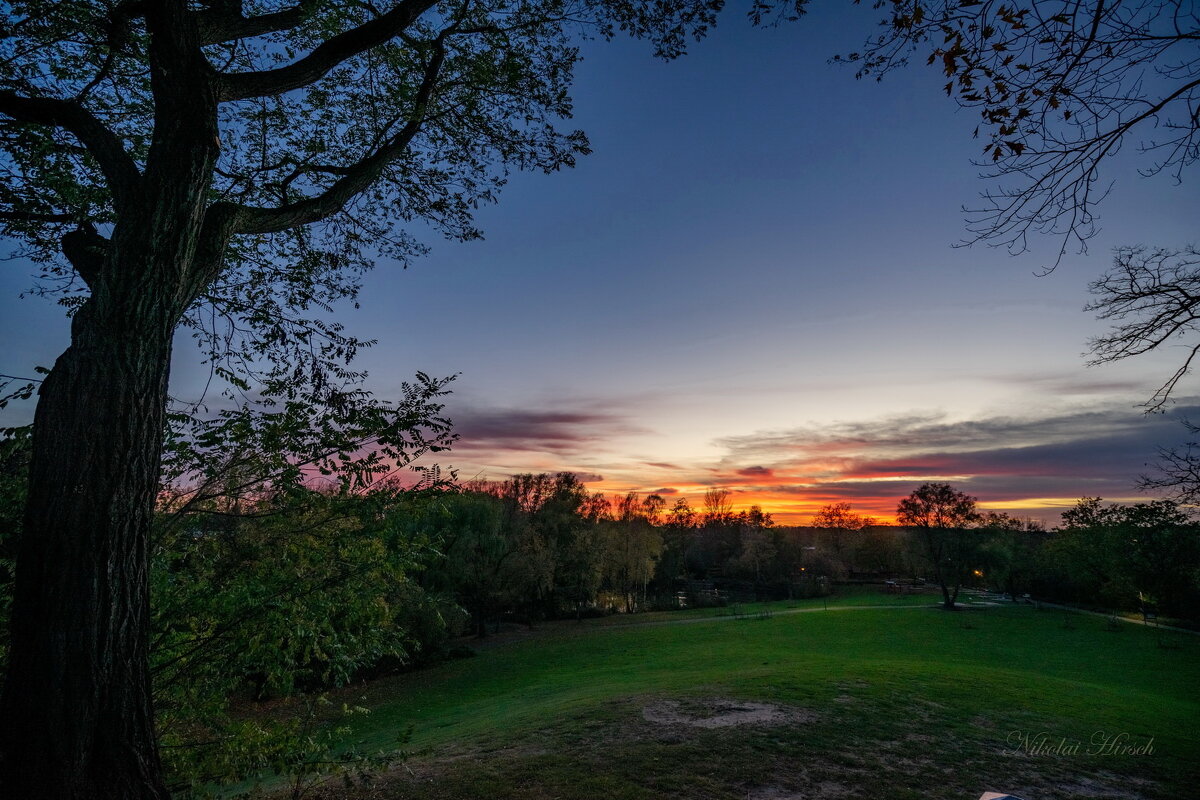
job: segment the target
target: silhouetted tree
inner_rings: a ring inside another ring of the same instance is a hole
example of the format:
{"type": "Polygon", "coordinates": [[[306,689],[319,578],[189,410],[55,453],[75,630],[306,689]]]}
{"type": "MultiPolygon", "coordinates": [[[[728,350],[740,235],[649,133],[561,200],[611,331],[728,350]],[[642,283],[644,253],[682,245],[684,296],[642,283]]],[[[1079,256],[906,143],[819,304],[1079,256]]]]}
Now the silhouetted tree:
{"type": "Polygon", "coordinates": [[[704,524],[725,524],[732,517],[731,490],[723,488],[716,487],[706,490],[704,497],[704,524]]]}
{"type": "Polygon", "coordinates": [[[739,551],[736,560],[741,569],[753,576],[756,589],[761,585],[765,577],[769,577],[778,555],[778,550],[772,530],[774,523],[770,515],[762,511],[761,507],[754,504],[751,508],[737,515],[737,524],[739,535],[739,551]]]}
{"type": "Polygon", "coordinates": [[[858,531],[875,524],[874,519],[868,516],[858,514],[852,511],[851,503],[845,502],[840,502],[823,506],[814,516],[812,522],[812,527],[852,531],[858,531]]]}
{"type": "Polygon", "coordinates": [[[953,610],[960,590],[973,559],[978,554],[979,536],[968,528],[979,520],[975,499],[943,483],[925,483],[901,501],[897,508],[897,522],[915,530],[943,596],[944,608],[953,610]]]}
{"type": "Polygon", "coordinates": [[[663,588],[674,591],[676,580],[687,576],[687,561],[688,551],[693,542],[697,517],[686,498],[678,497],[672,506],[660,530],[663,540],[663,548],[656,566],[656,579],[663,588]]]}
{"type": "Polygon", "coordinates": [[[844,563],[847,561],[847,553],[858,543],[857,538],[851,539],[857,533],[874,524],[874,520],[868,516],[860,515],[852,511],[851,504],[846,501],[823,506],[814,516],[811,525],[828,533],[824,540],[828,548],[836,558],[844,563]]]}

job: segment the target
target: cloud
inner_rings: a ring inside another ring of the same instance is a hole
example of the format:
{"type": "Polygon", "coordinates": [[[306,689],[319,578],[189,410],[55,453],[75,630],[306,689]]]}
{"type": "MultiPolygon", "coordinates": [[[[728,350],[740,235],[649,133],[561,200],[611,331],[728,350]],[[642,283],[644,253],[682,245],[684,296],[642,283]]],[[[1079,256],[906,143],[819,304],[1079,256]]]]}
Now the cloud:
{"type": "Polygon", "coordinates": [[[464,408],[452,413],[455,432],[460,436],[452,451],[457,454],[480,451],[511,452],[515,451],[552,453],[560,456],[581,453],[593,453],[602,448],[605,440],[618,435],[624,435],[638,431],[623,417],[607,411],[479,408],[464,408]]]}
{"type": "Polygon", "coordinates": [[[823,458],[860,458],[866,454],[896,458],[906,457],[915,463],[925,463],[929,454],[941,454],[1013,451],[1029,448],[1088,441],[1095,442],[1122,443],[1121,447],[1151,440],[1170,439],[1181,430],[1172,421],[1199,413],[1200,406],[1185,406],[1168,415],[1149,417],[1133,410],[1083,410],[1043,417],[1014,417],[1008,416],[952,421],[944,413],[916,413],[866,421],[838,422],[823,426],[807,426],[784,431],[764,432],[721,439],[716,442],[728,451],[727,461],[764,463],[793,460],[817,461],[823,458]]]}
{"type": "Polygon", "coordinates": [[[758,466],[753,466],[737,470],[737,474],[744,477],[768,477],[773,474],[773,470],[758,466]]]}
{"type": "Polygon", "coordinates": [[[899,497],[926,481],[945,481],[980,498],[981,502],[1012,503],[1040,498],[1130,497],[1137,478],[1155,458],[1158,448],[1179,443],[1186,434],[1177,420],[1200,415],[1200,407],[1192,402],[1162,416],[1147,416],[1133,409],[1085,409],[1042,416],[996,416],[954,421],[941,413],[911,413],[878,419],[755,433],[718,440],[727,453],[715,470],[696,483],[730,487],[749,502],[801,504],[810,509],[830,502],[851,501],[869,511],[890,516],[899,497]]]}
{"type": "Polygon", "coordinates": [[[578,480],[582,483],[588,483],[601,482],[605,479],[602,475],[595,473],[587,472],[573,471],[573,473],[578,480]]]}
{"type": "Polygon", "coordinates": [[[1131,395],[1135,396],[1146,394],[1147,387],[1144,381],[1132,379],[1119,380],[1108,377],[1101,377],[1095,373],[1074,373],[1070,375],[1044,374],[1023,375],[1010,373],[992,376],[995,382],[1003,386],[1021,385],[1029,387],[1043,394],[1052,396],[1075,395],[1131,395]]]}
{"type": "Polygon", "coordinates": [[[679,493],[679,489],[671,487],[663,487],[651,491],[650,494],[667,495],[673,495],[679,493]]]}

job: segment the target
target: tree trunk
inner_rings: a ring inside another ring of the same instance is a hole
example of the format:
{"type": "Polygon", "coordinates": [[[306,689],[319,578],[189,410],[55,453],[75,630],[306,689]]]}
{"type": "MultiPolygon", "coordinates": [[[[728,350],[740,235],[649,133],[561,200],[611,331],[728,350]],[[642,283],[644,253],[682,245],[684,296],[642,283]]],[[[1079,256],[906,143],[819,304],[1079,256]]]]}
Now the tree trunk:
{"type": "Polygon", "coordinates": [[[8,796],[16,798],[166,798],[154,732],[148,659],[148,530],[157,488],[174,315],[161,298],[161,293],[147,288],[135,304],[117,303],[105,292],[88,300],[73,320],[72,342],[42,386],[36,411],[28,503],[19,554],[12,611],[11,660],[0,708],[8,796]]]}
{"type": "Polygon", "coordinates": [[[232,230],[232,217],[205,213],[219,147],[216,94],[186,2],[145,3],[155,124],[145,166],[134,185],[125,186],[111,240],[99,239],[96,261],[63,250],[92,290],[73,320],[71,344],[42,385],[35,416],[29,495],[15,576],[9,672],[0,701],[0,784],[6,797],[51,800],[164,800],[167,796],[155,737],[149,665],[149,531],[159,480],[172,335],[184,311],[216,275],[232,230]]]}

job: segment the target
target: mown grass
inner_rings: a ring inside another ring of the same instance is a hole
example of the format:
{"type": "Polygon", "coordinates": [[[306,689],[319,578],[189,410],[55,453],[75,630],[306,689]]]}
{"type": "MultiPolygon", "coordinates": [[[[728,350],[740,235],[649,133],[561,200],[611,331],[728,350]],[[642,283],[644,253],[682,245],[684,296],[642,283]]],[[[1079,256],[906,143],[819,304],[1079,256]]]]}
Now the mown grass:
{"type": "Polygon", "coordinates": [[[838,586],[837,593],[828,597],[802,598],[791,600],[739,603],[723,606],[690,608],[677,610],[632,614],[618,614],[585,620],[583,623],[602,627],[677,622],[684,620],[704,619],[734,616],[751,616],[764,613],[784,613],[790,610],[837,608],[848,606],[888,606],[933,605],[941,601],[940,593],[934,589],[900,595],[882,593],[877,586],[863,585],[838,586]]]}
{"type": "Polygon", "coordinates": [[[367,748],[388,748],[400,732],[412,728],[408,764],[366,793],[373,797],[680,798],[920,797],[977,798],[983,790],[1007,790],[1030,798],[1187,797],[1200,779],[1200,747],[1197,740],[1200,639],[1183,634],[1163,635],[1132,625],[1109,631],[1103,619],[1079,615],[1065,628],[1062,614],[1006,605],[951,613],[917,605],[648,626],[557,626],[531,639],[482,650],[478,656],[358,688],[352,698],[373,709],[355,733],[367,748]],[[804,712],[803,722],[710,729],[655,724],[643,718],[643,708],[664,698],[757,700],[804,712]],[[1096,734],[1127,734],[1131,743],[1154,742],[1147,755],[1087,753],[1096,734]],[[1075,753],[1030,753],[1017,739],[1041,733],[1049,744],[1080,742],[1075,753]]]}

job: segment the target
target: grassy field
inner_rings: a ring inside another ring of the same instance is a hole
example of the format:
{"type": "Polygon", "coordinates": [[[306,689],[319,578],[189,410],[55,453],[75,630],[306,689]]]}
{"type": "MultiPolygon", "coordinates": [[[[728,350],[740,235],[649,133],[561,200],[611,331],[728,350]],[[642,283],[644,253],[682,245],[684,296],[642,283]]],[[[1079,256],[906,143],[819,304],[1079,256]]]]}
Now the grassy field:
{"type": "Polygon", "coordinates": [[[1159,633],[1128,624],[1111,631],[1102,618],[1006,606],[980,607],[952,614],[925,606],[932,598],[862,594],[830,600],[829,607],[865,606],[825,612],[822,601],[774,604],[771,617],[748,616],[680,624],[688,615],[625,619],[659,624],[619,625],[607,621],[550,626],[529,638],[487,646],[475,657],[359,687],[343,698],[373,709],[355,733],[367,747],[393,747],[398,732],[412,728],[409,759],[358,796],[341,789],[329,796],[397,798],[747,798],[765,800],[858,797],[977,799],[984,790],[1013,792],[1026,798],[1191,798],[1200,782],[1200,636],[1159,633]]]}
{"type": "Polygon", "coordinates": [[[931,605],[941,601],[940,591],[934,590],[911,591],[902,595],[886,594],[873,585],[851,585],[838,588],[838,594],[827,597],[798,599],[785,601],[742,603],[729,606],[693,608],[669,611],[633,614],[618,614],[587,620],[587,624],[605,626],[644,625],[736,616],[751,616],[763,613],[777,614],[795,610],[809,610],[845,607],[931,605]]]}

